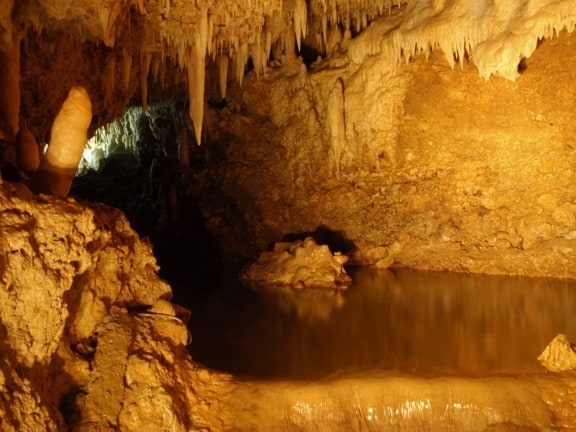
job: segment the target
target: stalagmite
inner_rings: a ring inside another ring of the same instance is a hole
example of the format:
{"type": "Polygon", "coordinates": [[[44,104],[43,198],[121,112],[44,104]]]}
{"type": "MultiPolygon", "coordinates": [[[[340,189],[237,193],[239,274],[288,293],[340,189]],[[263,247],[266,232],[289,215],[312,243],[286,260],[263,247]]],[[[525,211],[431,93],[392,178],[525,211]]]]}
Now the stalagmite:
{"type": "Polygon", "coordinates": [[[20,95],[20,56],[21,42],[23,33],[18,30],[13,32],[11,48],[7,52],[0,51],[0,116],[4,119],[11,130],[2,132],[9,133],[9,139],[12,140],[18,132],[19,127],[20,95]]]}
{"type": "Polygon", "coordinates": [[[34,192],[52,194],[64,197],[68,195],[75,174],[87,141],[87,131],[92,118],[92,111],[90,99],[84,87],[73,87],[69,93],[54,121],[51,131],[51,136],[47,151],[38,169],[31,180],[30,187],[34,192]]]}
{"type": "Polygon", "coordinates": [[[151,62],[152,56],[150,52],[145,52],[147,53],[141,54],[140,61],[140,80],[141,92],[142,106],[142,110],[145,114],[147,108],[148,78],[151,62]]]}
{"type": "Polygon", "coordinates": [[[327,104],[327,112],[326,119],[330,145],[330,149],[337,178],[340,178],[341,159],[346,145],[345,123],[344,110],[344,90],[342,80],[338,79],[330,92],[327,104]]]}
{"type": "Polygon", "coordinates": [[[217,58],[219,85],[219,90],[221,98],[224,99],[226,98],[227,79],[229,62],[229,57],[223,54],[218,56],[217,58]]]}
{"type": "Polygon", "coordinates": [[[20,172],[27,176],[32,175],[38,168],[40,164],[40,149],[34,136],[26,126],[21,126],[16,137],[15,145],[16,155],[16,163],[20,172]]]}

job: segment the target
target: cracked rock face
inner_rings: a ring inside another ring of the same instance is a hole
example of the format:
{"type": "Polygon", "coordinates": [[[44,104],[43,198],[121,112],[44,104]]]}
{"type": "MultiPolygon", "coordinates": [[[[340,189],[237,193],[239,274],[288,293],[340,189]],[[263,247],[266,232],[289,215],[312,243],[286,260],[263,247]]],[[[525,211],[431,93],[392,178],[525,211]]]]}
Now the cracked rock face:
{"type": "Polygon", "coordinates": [[[72,201],[32,195],[25,187],[5,183],[0,186],[0,281],[0,429],[4,431],[40,430],[189,430],[202,426],[204,415],[197,413],[202,407],[195,392],[203,385],[187,351],[188,332],[186,327],[187,311],[170,304],[171,288],[157,276],[158,269],[150,245],[135,234],[120,211],[101,205],[86,206],[72,201]]]}

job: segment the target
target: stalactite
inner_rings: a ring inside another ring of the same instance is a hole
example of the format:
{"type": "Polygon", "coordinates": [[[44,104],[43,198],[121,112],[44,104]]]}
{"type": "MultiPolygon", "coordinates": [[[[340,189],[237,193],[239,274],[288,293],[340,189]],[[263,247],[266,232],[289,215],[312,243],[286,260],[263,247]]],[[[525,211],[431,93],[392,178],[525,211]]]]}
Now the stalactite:
{"type": "Polygon", "coordinates": [[[203,56],[206,55],[209,37],[209,33],[210,29],[209,23],[211,20],[209,18],[207,6],[203,6],[203,9],[201,14],[200,21],[197,34],[195,34],[198,39],[199,46],[203,56]]]}
{"type": "Polygon", "coordinates": [[[264,51],[265,51],[266,59],[270,58],[270,54],[272,49],[273,40],[271,32],[267,30],[265,34],[264,51]]]}
{"type": "Polygon", "coordinates": [[[281,63],[282,65],[283,51],[283,44],[281,39],[279,39],[273,44],[272,48],[271,59],[272,57],[273,63],[278,67],[281,63]]]}
{"type": "Polygon", "coordinates": [[[152,56],[151,52],[146,52],[141,54],[140,59],[140,76],[141,98],[142,109],[145,114],[147,108],[148,84],[148,76],[150,68],[152,56]]]}
{"type": "Polygon", "coordinates": [[[152,79],[155,83],[158,82],[158,78],[160,69],[160,66],[163,61],[159,55],[153,55],[152,58],[151,67],[150,65],[152,79]]]}
{"type": "Polygon", "coordinates": [[[267,59],[268,57],[264,47],[262,45],[260,40],[258,40],[254,43],[250,45],[250,53],[256,74],[260,77],[264,74],[267,64],[267,59]]]}
{"type": "Polygon", "coordinates": [[[106,47],[113,47],[115,43],[117,29],[120,22],[124,5],[120,2],[113,1],[105,2],[101,1],[97,3],[98,15],[102,32],[102,39],[106,47]]]}
{"type": "Polygon", "coordinates": [[[306,36],[307,28],[307,8],[305,0],[295,0],[294,7],[294,15],[293,20],[294,24],[294,28],[298,50],[299,52],[301,49],[301,39],[306,36]]]}
{"type": "Polygon", "coordinates": [[[229,57],[224,54],[217,56],[218,75],[219,83],[219,90],[221,98],[224,99],[226,98],[227,81],[229,61],[229,57]]]}
{"type": "Polygon", "coordinates": [[[248,44],[244,43],[238,48],[235,59],[236,73],[236,77],[239,84],[241,86],[243,82],[245,67],[247,63],[249,54],[249,49],[248,44]]]}
{"type": "Polygon", "coordinates": [[[188,81],[189,103],[189,116],[193,124],[197,144],[200,145],[201,141],[202,127],[204,108],[205,67],[205,61],[207,44],[208,28],[207,8],[205,6],[198,29],[194,36],[194,43],[191,47],[187,65],[188,81]]]}
{"type": "Polygon", "coordinates": [[[166,88],[166,60],[164,57],[160,62],[159,75],[158,80],[160,84],[160,88],[163,92],[166,88]]]}
{"type": "Polygon", "coordinates": [[[38,168],[40,164],[40,149],[33,134],[31,132],[26,126],[22,125],[19,130],[15,141],[16,159],[16,163],[19,170],[21,172],[27,176],[31,176],[38,168]]]}
{"type": "Polygon", "coordinates": [[[326,52],[328,56],[333,53],[334,49],[338,47],[341,42],[342,38],[342,34],[338,25],[334,25],[330,30],[328,34],[328,38],[326,42],[326,52]]]}
{"type": "Polygon", "coordinates": [[[142,15],[144,15],[148,12],[147,11],[144,4],[144,0],[137,0],[137,4],[138,10],[142,15]]]}
{"type": "Polygon", "coordinates": [[[47,193],[64,197],[68,195],[77,168],[87,141],[87,131],[92,119],[92,111],[90,99],[84,87],[73,87],[69,93],[53,123],[48,148],[39,168],[32,176],[30,186],[35,193],[47,193]]]}
{"type": "Polygon", "coordinates": [[[347,45],[350,41],[352,38],[352,34],[350,28],[350,20],[348,16],[344,21],[344,30],[342,39],[341,43],[343,46],[347,46],[347,45]]]}
{"type": "Polygon", "coordinates": [[[132,56],[130,52],[124,47],[122,51],[122,83],[124,91],[129,90],[129,86],[131,74],[132,62],[132,56]]]}
{"type": "Polygon", "coordinates": [[[12,46],[7,52],[0,51],[0,115],[4,117],[8,126],[10,127],[11,131],[3,131],[11,141],[14,139],[19,129],[19,116],[21,99],[20,86],[20,67],[21,45],[23,32],[14,28],[12,35],[12,46]]]}
{"type": "Polygon", "coordinates": [[[211,57],[214,51],[214,24],[212,15],[208,15],[207,18],[207,33],[206,38],[207,50],[207,54],[211,57]]]}
{"type": "Polygon", "coordinates": [[[341,161],[346,145],[345,120],[344,105],[344,89],[342,80],[338,79],[330,92],[327,103],[327,111],[326,118],[330,147],[330,151],[335,172],[337,178],[340,178],[341,170],[341,161]]]}
{"type": "Polygon", "coordinates": [[[360,33],[362,29],[362,23],[361,18],[359,13],[357,12],[354,16],[354,25],[355,31],[356,33],[360,33]]]}
{"type": "Polygon", "coordinates": [[[322,36],[324,49],[326,53],[328,52],[327,47],[327,37],[328,19],[325,13],[322,16],[322,36]]]}
{"type": "Polygon", "coordinates": [[[293,31],[290,30],[284,33],[284,65],[298,65],[298,59],[296,53],[296,45],[293,31]]]}
{"type": "Polygon", "coordinates": [[[116,57],[114,53],[109,53],[106,59],[106,63],[104,72],[103,77],[104,99],[105,103],[111,102],[114,91],[115,85],[116,61],[116,57]]]}

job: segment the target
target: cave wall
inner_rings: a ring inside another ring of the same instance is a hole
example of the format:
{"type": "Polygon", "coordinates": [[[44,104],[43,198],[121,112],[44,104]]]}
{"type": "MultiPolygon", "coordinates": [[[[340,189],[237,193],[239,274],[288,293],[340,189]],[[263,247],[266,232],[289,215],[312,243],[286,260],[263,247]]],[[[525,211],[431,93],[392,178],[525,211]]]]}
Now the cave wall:
{"type": "Polygon", "coordinates": [[[574,124],[571,120],[574,107],[574,36],[562,32],[558,38],[544,39],[532,56],[520,64],[521,73],[515,82],[496,77],[484,81],[468,59],[452,69],[441,52],[419,55],[403,66],[391,67],[385,52],[362,55],[361,38],[353,39],[343,52],[296,71],[280,67],[260,79],[249,73],[242,87],[230,91],[227,108],[214,110],[211,133],[215,143],[226,147],[226,168],[218,172],[224,192],[238,203],[239,215],[250,229],[236,233],[236,242],[255,241],[260,249],[290,233],[313,231],[320,226],[340,232],[357,247],[352,254],[356,263],[385,267],[397,265],[426,269],[568,277],[576,276],[573,266],[576,226],[574,196],[574,124]]]}
{"type": "Polygon", "coordinates": [[[97,128],[121,116],[138,88],[138,78],[137,69],[131,65],[124,71],[121,49],[106,48],[103,44],[92,41],[81,41],[67,34],[46,29],[40,33],[30,30],[23,39],[21,51],[21,99],[20,122],[28,127],[39,143],[48,143],[50,139],[50,131],[52,123],[72,86],[80,86],[85,87],[91,99],[94,116],[91,125],[90,134],[97,128]],[[125,79],[124,74],[129,75],[129,79],[125,79]]]}
{"type": "MultiPolygon", "coordinates": [[[[179,24],[168,18],[178,11],[161,2],[131,2],[128,8],[88,5],[84,28],[79,6],[60,8],[48,2],[13,4],[13,29],[6,28],[3,35],[25,31],[22,41],[21,122],[31,129],[39,143],[48,141],[51,122],[70,86],[85,85],[92,99],[94,115],[91,130],[120,116],[124,107],[133,102],[145,105],[167,99],[190,100],[188,130],[190,140],[202,143],[203,166],[183,179],[178,206],[193,207],[227,259],[250,257],[287,235],[323,229],[336,231],[356,248],[351,253],[353,262],[381,267],[406,266],[428,269],[537,275],[574,276],[570,266],[574,228],[574,210],[570,193],[571,169],[572,36],[564,32],[556,39],[558,29],[572,30],[572,7],[566,2],[527,8],[487,2],[472,26],[469,21],[477,11],[464,2],[384,2],[389,7],[354,21],[350,11],[338,3],[325,10],[312,1],[306,14],[294,3],[261,5],[263,24],[249,33],[225,31],[227,12],[218,6],[187,11],[179,24]],[[191,62],[200,42],[210,36],[204,61],[191,62]],[[177,39],[174,35],[184,23],[194,30],[189,38],[177,39]],[[228,67],[220,70],[221,55],[231,56],[228,67]],[[523,54],[522,67],[529,66],[516,80],[518,62],[523,54]],[[306,30],[299,27],[306,16],[311,20],[306,30]],[[88,18],[99,16],[99,25],[88,18]],[[213,25],[211,34],[203,25],[213,25]]],[[[10,159],[10,148],[2,144],[3,160],[10,159]]]]}

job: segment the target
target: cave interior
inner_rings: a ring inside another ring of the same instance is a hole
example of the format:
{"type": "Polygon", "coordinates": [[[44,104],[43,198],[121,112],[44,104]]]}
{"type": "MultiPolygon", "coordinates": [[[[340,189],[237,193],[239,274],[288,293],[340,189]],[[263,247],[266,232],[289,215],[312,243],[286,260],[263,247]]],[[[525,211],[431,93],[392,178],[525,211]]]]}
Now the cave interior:
{"type": "Polygon", "coordinates": [[[576,352],[568,340],[576,340],[572,310],[576,285],[576,124],[573,120],[576,96],[576,7],[571,0],[223,0],[0,0],[0,103],[1,245],[0,391],[27,396],[0,398],[0,430],[21,430],[137,430],[145,424],[157,430],[356,430],[381,424],[401,430],[445,430],[447,422],[467,430],[552,430],[575,427],[576,352]],[[258,292],[242,286],[238,274],[276,244],[308,239],[346,256],[353,287],[349,291],[294,289],[258,292]],[[386,375],[354,382],[345,378],[322,381],[352,364],[353,373],[388,368],[386,375]],[[51,331],[27,323],[35,313],[55,322],[51,331]],[[545,351],[547,376],[535,358],[557,334],[560,342],[545,351]],[[290,381],[320,380],[306,391],[290,381]],[[112,376],[114,359],[121,357],[125,370],[112,376]],[[149,366],[169,362],[171,377],[149,366]],[[136,330],[143,316],[157,320],[144,330],[136,330]],[[44,305],[48,296],[58,314],[51,318],[44,305]],[[347,406],[341,420],[336,417],[341,403],[347,406]],[[242,408],[245,400],[253,400],[253,411],[242,408]],[[212,413],[205,400],[219,404],[212,413]],[[51,294],[37,295],[37,285],[51,294]],[[351,404],[351,387],[359,400],[351,404]],[[107,337],[114,349],[103,349],[107,337]],[[160,323],[168,315],[173,324],[160,323]]]}

